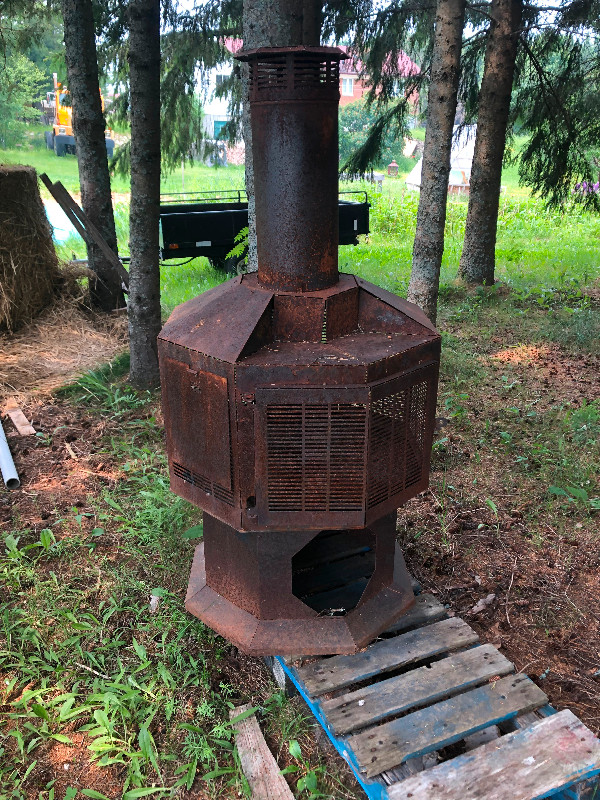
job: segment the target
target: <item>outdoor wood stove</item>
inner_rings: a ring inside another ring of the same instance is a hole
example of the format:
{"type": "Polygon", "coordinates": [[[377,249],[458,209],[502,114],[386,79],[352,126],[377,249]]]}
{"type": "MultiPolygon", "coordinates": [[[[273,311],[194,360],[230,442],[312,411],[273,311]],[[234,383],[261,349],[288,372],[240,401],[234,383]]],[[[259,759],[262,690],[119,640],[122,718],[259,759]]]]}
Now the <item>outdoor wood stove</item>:
{"type": "Polygon", "coordinates": [[[396,508],[427,487],[435,408],[441,337],[419,308],[353,275],[338,273],[338,141],[339,61],[346,56],[337,48],[297,47],[281,49],[265,48],[238,55],[249,63],[259,273],[240,276],[177,307],[159,336],[159,350],[171,489],[204,510],[204,541],[196,549],[185,608],[249,654],[349,654],[364,646],[410,607],[414,599],[404,561],[396,542],[396,508]]]}

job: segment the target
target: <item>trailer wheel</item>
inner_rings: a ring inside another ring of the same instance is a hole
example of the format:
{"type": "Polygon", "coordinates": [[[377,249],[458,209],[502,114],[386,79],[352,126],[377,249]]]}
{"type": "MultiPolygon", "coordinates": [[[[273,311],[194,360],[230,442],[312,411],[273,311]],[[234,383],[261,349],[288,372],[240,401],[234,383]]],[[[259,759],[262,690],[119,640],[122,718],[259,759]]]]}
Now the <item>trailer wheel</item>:
{"type": "Polygon", "coordinates": [[[51,131],[45,131],[45,140],[47,149],[53,150],[54,148],[54,133],[51,131]]]}

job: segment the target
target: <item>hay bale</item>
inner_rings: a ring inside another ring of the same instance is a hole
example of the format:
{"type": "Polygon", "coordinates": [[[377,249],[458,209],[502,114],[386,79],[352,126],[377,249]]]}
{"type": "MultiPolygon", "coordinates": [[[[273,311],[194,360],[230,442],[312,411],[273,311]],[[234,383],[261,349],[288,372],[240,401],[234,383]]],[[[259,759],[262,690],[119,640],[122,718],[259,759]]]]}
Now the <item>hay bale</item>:
{"type": "Polygon", "coordinates": [[[32,167],[17,165],[0,165],[0,329],[13,331],[23,324],[35,318],[51,301],[61,281],[59,265],[52,237],[52,232],[46,216],[39,190],[36,171],[32,167]]]}

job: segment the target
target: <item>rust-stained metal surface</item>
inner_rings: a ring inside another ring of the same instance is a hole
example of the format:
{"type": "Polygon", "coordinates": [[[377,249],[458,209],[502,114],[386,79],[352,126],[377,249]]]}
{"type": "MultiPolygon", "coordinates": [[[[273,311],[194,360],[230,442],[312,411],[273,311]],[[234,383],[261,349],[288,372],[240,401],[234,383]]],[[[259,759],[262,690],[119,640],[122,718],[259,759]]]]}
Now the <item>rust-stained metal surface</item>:
{"type": "Polygon", "coordinates": [[[275,643],[279,655],[296,655],[310,650],[310,654],[351,653],[365,646],[411,606],[414,599],[401,552],[395,542],[395,513],[361,531],[334,531],[330,547],[326,537],[312,551],[312,562],[301,557],[320,535],[313,532],[272,531],[262,534],[242,534],[205,514],[204,542],[197,547],[185,604],[188,610],[249,654],[263,655],[272,651],[275,643]],[[359,545],[348,550],[346,536],[359,545]],[[343,583],[344,575],[350,583],[343,583]]]}
{"type": "Polygon", "coordinates": [[[250,94],[258,256],[258,279],[263,286],[282,291],[313,291],[333,286],[338,279],[338,262],[339,215],[337,194],[330,190],[337,186],[338,156],[338,137],[339,63],[346,55],[337,48],[298,48],[285,50],[268,48],[238,56],[250,64],[250,94]]]}
{"type": "Polygon", "coordinates": [[[340,50],[329,48],[265,49],[242,55],[251,63],[251,114],[257,132],[254,145],[259,273],[238,277],[176,308],[160,335],[159,350],[171,488],[205,511],[205,538],[194,559],[186,608],[247,652],[258,654],[300,654],[349,653],[363,646],[409,607],[413,599],[402,556],[395,543],[396,508],[427,487],[435,410],[441,337],[418,307],[355,276],[337,273],[337,72],[340,50]]]}

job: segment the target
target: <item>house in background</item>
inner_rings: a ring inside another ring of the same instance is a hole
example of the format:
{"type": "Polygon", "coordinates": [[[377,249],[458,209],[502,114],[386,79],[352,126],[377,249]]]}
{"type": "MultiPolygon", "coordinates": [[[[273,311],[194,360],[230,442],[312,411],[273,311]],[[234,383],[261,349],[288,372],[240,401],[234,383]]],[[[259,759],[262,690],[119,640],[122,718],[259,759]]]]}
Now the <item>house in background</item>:
{"type": "MultiPolygon", "coordinates": [[[[360,77],[363,70],[362,62],[351,54],[351,49],[344,45],[339,47],[349,56],[340,62],[340,107],[345,106],[361,98],[368,90],[368,82],[360,77]]],[[[405,53],[401,53],[398,60],[398,72],[403,78],[420,74],[420,68],[405,53]]],[[[414,93],[410,100],[415,107],[418,100],[418,94],[414,93]]]]}
{"type": "MultiPolygon", "coordinates": [[[[217,142],[221,136],[223,129],[231,117],[229,110],[229,97],[216,97],[216,92],[219,86],[230,77],[233,67],[232,62],[226,62],[208,71],[203,87],[204,97],[202,104],[203,110],[203,127],[206,138],[217,142]]],[[[232,145],[223,139],[218,148],[218,160],[220,164],[244,164],[245,151],[243,141],[232,145]]],[[[214,161],[213,156],[208,161],[214,161]]]]}
{"type": "MultiPolygon", "coordinates": [[[[206,72],[202,87],[204,118],[204,130],[208,139],[217,140],[223,128],[230,119],[229,108],[229,101],[227,97],[220,98],[216,96],[216,91],[221,84],[230,77],[234,66],[230,60],[206,72]]],[[[362,69],[362,62],[351,54],[350,49],[344,45],[339,47],[349,56],[340,62],[340,108],[361,98],[368,90],[368,83],[360,76],[362,69]]],[[[240,164],[244,162],[244,144],[241,142],[234,145],[224,144],[227,163],[240,164]]],[[[420,68],[403,52],[398,59],[399,72],[403,77],[419,74],[420,68]]],[[[228,38],[224,41],[227,48],[233,55],[243,48],[243,42],[239,39],[228,38]]],[[[414,97],[409,98],[415,107],[418,101],[418,94],[414,92],[414,97]]]]}
{"type": "MultiPolygon", "coordinates": [[[[231,118],[229,111],[229,96],[218,97],[216,93],[221,84],[230,78],[233,70],[233,63],[231,59],[205,72],[201,88],[202,104],[204,114],[203,119],[204,134],[208,140],[218,141],[224,127],[231,118]]],[[[219,158],[220,163],[244,164],[244,146],[243,141],[232,145],[223,141],[223,157],[219,158]]],[[[225,45],[230,53],[234,54],[243,48],[241,39],[226,38],[225,45]]]]}

